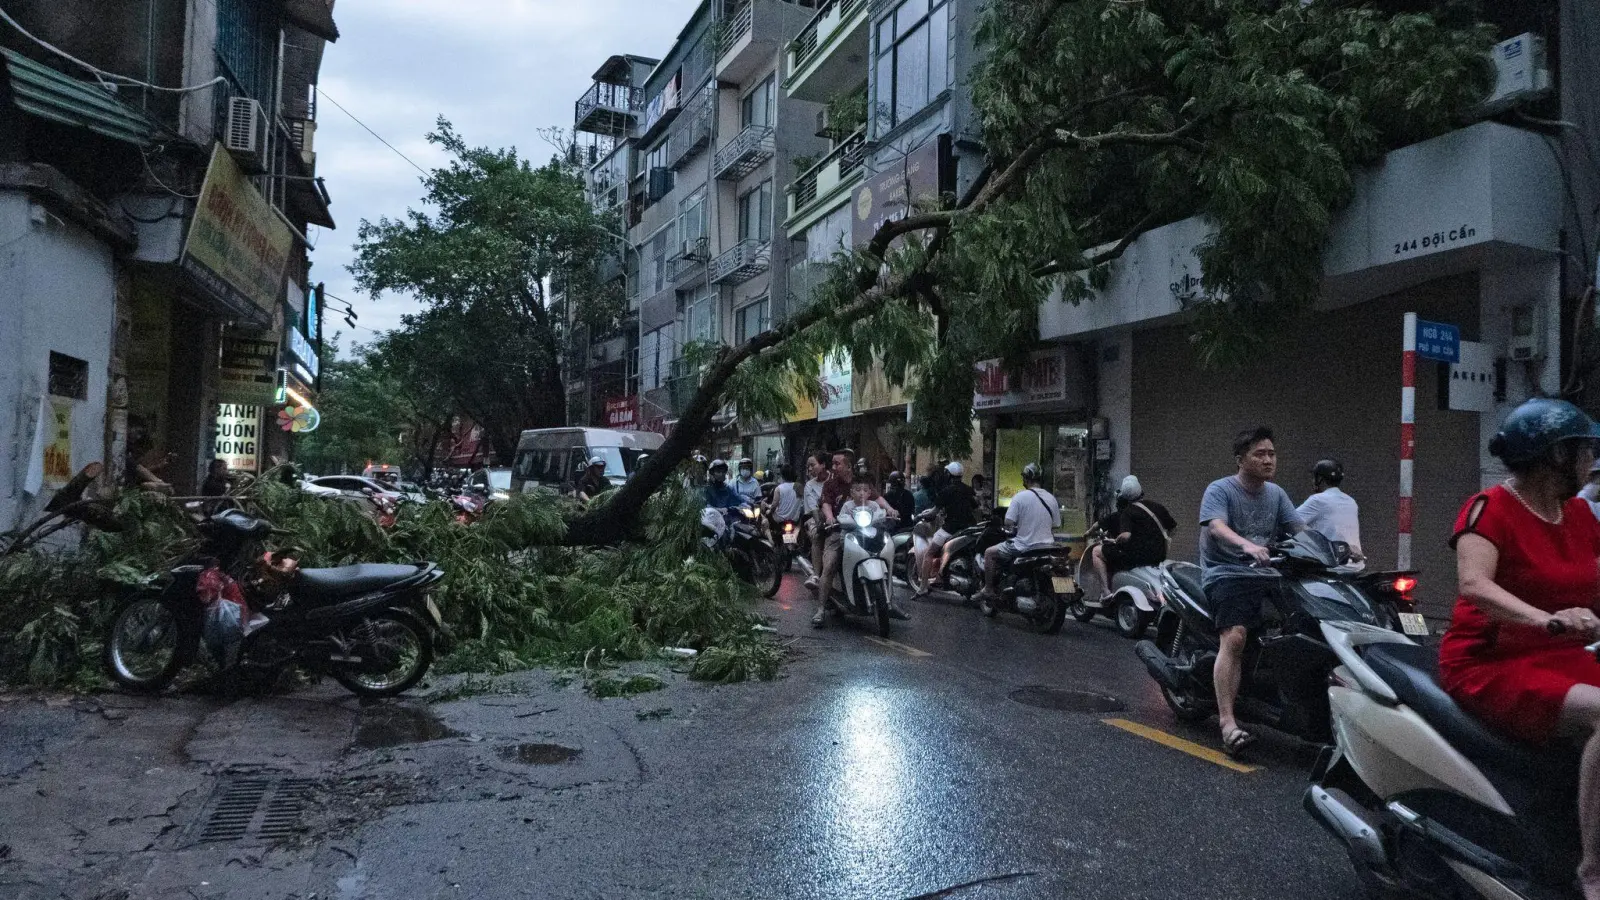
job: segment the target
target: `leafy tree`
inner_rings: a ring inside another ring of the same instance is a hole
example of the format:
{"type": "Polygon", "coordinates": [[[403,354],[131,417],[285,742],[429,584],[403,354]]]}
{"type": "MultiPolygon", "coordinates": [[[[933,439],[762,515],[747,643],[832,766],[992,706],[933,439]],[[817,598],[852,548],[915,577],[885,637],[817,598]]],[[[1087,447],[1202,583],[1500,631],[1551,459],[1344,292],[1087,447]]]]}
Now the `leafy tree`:
{"type": "Polygon", "coordinates": [[[368,461],[383,463],[401,463],[405,456],[399,437],[406,424],[405,406],[393,380],[369,363],[369,350],[357,345],[351,358],[338,359],[338,335],[325,345],[322,360],[322,389],[319,405],[321,423],[316,430],[296,437],[295,457],[298,465],[315,474],[328,474],[364,465],[368,461]]]}
{"type": "MultiPolygon", "coordinates": [[[[562,360],[569,320],[606,328],[623,312],[621,292],[598,284],[596,263],[615,246],[609,234],[616,226],[598,216],[585,198],[581,175],[557,158],[536,169],[513,150],[470,147],[442,117],[428,140],[450,152],[453,161],[424,178],[426,211],[409,210],[404,220],[362,221],[352,271],[360,287],[375,298],[389,291],[410,293],[428,304],[425,313],[407,317],[404,328],[388,342],[415,360],[428,359],[454,402],[483,427],[501,458],[511,455],[521,429],[565,424],[562,360]],[[558,294],[576,307],[571,316],[551,299],[558,294]]],[[[398,365],[404,361],[398,349],[387,356],[398,365]]]]}
{"type": "Polygon", "coordinates": [[[1351,171],[1391,148],[1441,132],[1488,90],[1490,30],[1461,16],[1462,3],[1446,0],[1424,12],[1395,12],[1352,0],[1009,0],[987,6],[977,34],[983,56],[972,85],[989,163],[961,194],[882,226],[868,245],[840,255],[805,311],[739,347],[692,346],[686,353],[701,375],[699,389],[666,442],[606,507],[572,522],[569,541],[611,541],[630,532],[646,499],[701,440],[717,412],[731,401],[744,421],[775,418],[791,410],[790,390],[818,394],[818,360],[825,352],[846,347],[859,367],[879,358],[889,379],[902,383],[915,371],[913,438],[921,445],[952,451],[967,445],[975,361],[1000,355],[1017,365],[1036,337],[1038,306],[1058,287],[1069,302],[1084,302],[1133,240],[1149,229],[1194,215],[1206,216],[1214,234],[1200,252],[1205,295],[1194,334],[1208,362],[1219,365],[1261,346],[1266,335],[1311,308],[1321,277],[1321,257],[1335,213],[1352,195],[1351,171]]]}

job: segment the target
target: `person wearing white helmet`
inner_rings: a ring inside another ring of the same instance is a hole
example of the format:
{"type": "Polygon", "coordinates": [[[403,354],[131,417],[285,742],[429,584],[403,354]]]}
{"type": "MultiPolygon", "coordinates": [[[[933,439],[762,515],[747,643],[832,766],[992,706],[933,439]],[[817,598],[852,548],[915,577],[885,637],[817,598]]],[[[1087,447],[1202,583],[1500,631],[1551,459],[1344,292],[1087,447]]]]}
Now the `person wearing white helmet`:
{"type": "Polygon", "coordinates": [[[1018,556],[1026,551],[1054,545],[1054,530],[1061,526],[1061,511],[1059,501],[1053,496],[1040,488],[1042,471],[1038,464],[1029,462],[1022,470],[1024,489],[1013,496],[1005,516],[1005,523],[1015,529],[1015,537],[985,550],[985,585],[981,592],[984,597],[996,598],[1000,571],[1018,556]]]}
{"type": "Polygon", "coordinates": [[[1094,547],[1091,557],[1103,593],[1109,593],[1111,576],[1117,572],[1139,567],[1160,565],[1169,555],[1171,534],[1179,524],[1164,506],[1146,498],[1139,480],[1132,474],[1122,480],[1116,501],[1116,510],[1099,520],[1095,525],[1106,538],[1094,547]]]}
{"type": "Polygon", "coordinates": [[[930,585],[938,578],[944,544],[954,535],[976,524],[978,501],[973,488],[962,481],[964,470],[960,462],[952,461],[946,465],[945,470],[947,477],[945,483],[938,491],[934,502],[943,517],[942,525],[931,538],[929,551],[925,559],[925,578],[930,585]]]}
{"type": "Polygon", "coordinates": [[[611,485],[605,475],[606,461],[602,456],[594,456],[588,462],[585,472],[580,478],[577,485],[577,498],[580,502],[587,503],[599,496],[603,492],[610,489],[611,485]]]}

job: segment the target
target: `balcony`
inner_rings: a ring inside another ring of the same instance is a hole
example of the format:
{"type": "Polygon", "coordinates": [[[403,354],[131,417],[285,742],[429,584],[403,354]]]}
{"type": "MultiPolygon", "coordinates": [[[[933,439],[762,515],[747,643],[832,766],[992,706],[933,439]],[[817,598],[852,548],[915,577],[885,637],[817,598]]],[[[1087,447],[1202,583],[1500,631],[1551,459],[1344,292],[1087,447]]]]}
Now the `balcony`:
{"type": "Polygon", "coordinates": [[[575,104],[575,131],[612,136],[622,136],[630,133],[644,109],[644,97],[642,91],[629,85],[596,82],[575,104]]]}
{"type": "Polygon", "coordinates": [[[747,80],[771,59],[783,35],[783,11],[778,0],[748,0],[735,10],[721,23],[717,43],[717,60],[715,74],[719,81],[741,83],[747,80]]]}
{"type": "Polygon", "coordinates": [[[869,48],[870,14],[868,0],[827,0],[787,50],[784,86],[790,98],[813,102],[824,102],[864,81],[869,48]]]}
{"type": "Polygon", "coordinates": [[[866,136],[863,128],[842,141],[828,154],[796,178],[788,189],[788,205],[786,221],[791,230],[810,224],[801,220],[814,213],[830,210],[847,198],[848,189],[859,183],[865,157],[866,136]]]}
{"type": "Polygon", "coordinates": [[[736,285],[747,281],[767,271],[770,267],[770,244],[747,238],[711,262],[709,274],[711,283],[716,284],[736,285]]]}
{"type": "Polygon", "coordinates": [[[677,171],[690,162],[702,150],[710,144],[714,111],[715,90],[709,87],[700,92],[682,111],[675,126],[671,143],[671,156],[668,161],[669,166],[677,171]]]}
{"type": "Polygon", "coordinates": [[[714,173],[716,179],[737,181],[752,173],[773,157],[775,150],[774,129],[769,126],[752,125],[747,127],[731,141],[718,150],[715,160],[714,173]]]}
{"type": "Polygon", "coordinates": [[[697,282],[704,277],[707,271],[707,263],[708,247],[706,238],[703,237],[684,243],[679,255],[669,260],[667,266],[667,278],[676,287],[682,287],[692,282],[697,282]]]}

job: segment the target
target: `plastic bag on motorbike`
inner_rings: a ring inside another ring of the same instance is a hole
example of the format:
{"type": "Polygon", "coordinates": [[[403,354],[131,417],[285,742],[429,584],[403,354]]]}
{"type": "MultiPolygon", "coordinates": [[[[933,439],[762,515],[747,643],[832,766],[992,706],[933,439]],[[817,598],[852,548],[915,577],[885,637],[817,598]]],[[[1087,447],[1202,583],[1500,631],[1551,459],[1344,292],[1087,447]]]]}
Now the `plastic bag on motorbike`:
{"type": "Polygon", "coordinates": [[[197,586],[198,599],[206,608],[202,631],[202,636],[205,646],[219,666],[225,668],[231,667],[237,660],[239,647],[246,634],[246,627],[253,623],[238,583],[218,567],[213,566],[200,575],[197,586]]]}
{"type": "Polygon", "coordinates": [[[722,511],[711,507],[708,507],[702,511],[701,522],[703,528],[711,533],[706,542],[708,547],[714,548],[720,545],[723,541],[728,529],[725,515],[722,511]]]}

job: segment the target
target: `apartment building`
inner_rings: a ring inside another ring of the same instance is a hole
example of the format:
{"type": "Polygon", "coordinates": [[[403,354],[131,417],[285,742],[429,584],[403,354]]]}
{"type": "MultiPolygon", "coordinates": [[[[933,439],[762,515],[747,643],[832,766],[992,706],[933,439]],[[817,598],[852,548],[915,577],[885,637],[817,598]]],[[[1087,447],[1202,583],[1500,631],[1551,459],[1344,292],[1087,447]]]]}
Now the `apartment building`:
{"type": "Polygon", "coordinates": [[[9,448],[0,467],[0,530],[32,515],[69,476],[91,462],[105,463],[107,483],[119,481],[129,456],[144,457],[180,493],[194,493],[209,460],[222,457],[235,469],[254,470],[288,451],[288,439],[273,423],[286,398],[300,412],[315,404],[320,307],[309,273],[307,226],[333,227],[328,195],[315,170],[316,82],[325,45],[338,38],[330,0],[165,0],[110,7],[92,0],[9,0],[0,30],[0,285],[0,445],[9,448]]]}

